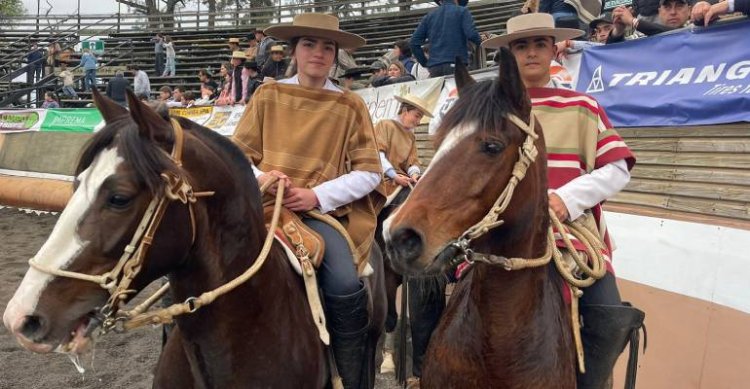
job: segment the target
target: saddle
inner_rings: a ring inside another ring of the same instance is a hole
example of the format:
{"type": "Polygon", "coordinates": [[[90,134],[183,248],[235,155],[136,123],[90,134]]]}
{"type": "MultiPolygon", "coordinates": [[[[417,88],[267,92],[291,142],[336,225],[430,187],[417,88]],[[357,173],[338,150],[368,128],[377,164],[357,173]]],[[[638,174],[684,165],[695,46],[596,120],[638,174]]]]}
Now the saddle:
{"type": "MultiPolygon", "coordinates": [[[[295,213],[282,206],[278,225],[275,232],[276,240],[287,248],[293,253],[295,258],[302,263],[305,258],[309,260],[313,267],[318,268],[322,261],[325,249],[325,243],[322,237],[316,232],[303,223],[300,217],[295,213]]],[[[273,204],[264,206],[264,220],[268,229],[273,213],[273,204]]]]}

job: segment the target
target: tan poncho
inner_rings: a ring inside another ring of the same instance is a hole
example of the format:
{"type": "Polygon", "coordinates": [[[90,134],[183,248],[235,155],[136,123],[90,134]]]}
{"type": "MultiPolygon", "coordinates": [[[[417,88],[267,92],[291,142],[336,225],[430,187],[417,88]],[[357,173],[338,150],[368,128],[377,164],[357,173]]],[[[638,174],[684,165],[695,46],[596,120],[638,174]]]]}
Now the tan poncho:
{"type": "MultiPolygon", "coordinates": [[[[356,94],[346,91],[342,93],[287,84],[272,83],[261,86],[255,93],[232,138],[253,164],[263,171],[278,170],[289,176],[294,186],[311,188],[355,170],[382,173],[374,132],[368,111],[362,99],[356,94]]],[[[360,270],[366,262],[373,241],[377,214],[385,201],[382,184],[368,196],[342,207],[331,213],[347,230],[355,246],[355,260],[360,270]]]]}
{"type": "MultiPolygon", "coordinates": [[[[409,167],[414,166],[420,166],[417,154],[416,138],[413,132],[406,130],[402,124],[395,120],[381,120],[376,124],[375,129],[379,151],[383,152],[398,174],[407,175],[409,167]]],[[[397,184],[392,180],[386,177],[385,184],[388,196],[397,188],[397,184]]]]}

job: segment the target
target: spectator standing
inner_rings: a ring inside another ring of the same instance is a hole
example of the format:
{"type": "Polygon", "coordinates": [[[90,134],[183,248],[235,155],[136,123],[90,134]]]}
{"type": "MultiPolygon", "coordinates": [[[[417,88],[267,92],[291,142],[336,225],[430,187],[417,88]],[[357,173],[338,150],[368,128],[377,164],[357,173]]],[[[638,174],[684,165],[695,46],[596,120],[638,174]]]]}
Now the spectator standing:
{"type": "Polygon", "coordinates": [[[233,53],[240,50],[240,39],[236,37],[229,38],[228,45],[231,54],[232,53],[233,53]]]}
{"type": "Polygon", "coordinates": [[[412,51],[418,62],[429,69],[431,77],[435,77],[452,74],[455,61],[457,57],[468,64],[468,46],[467,41],[472,41],[478,48],[481,43],[481,39],[475,27],[473,17],[467,8],[458,6],[454,0],[443,0],[437,8],[426,15],[420,22],[410,41],[412,51]],[[429,60],[423,54],[422,46],[428,39],[431,46],[431,54],[429,60]]]}
{"type": "Polygon", "coordinates": [[[596,19],[592,21],[589,25],[592,41],[600,43],[606,43],[609,36],[614,27],[612,22],[612,18],[611,13],[608,12],[601,15],[596,19]]]}
{"type": "Polygon", "coordinates": [[[44,95],[44,101],[41,108],[46,109],[56,108],[60,108],[59,102],[57,100],[53,92],[49,91],[47,91],[44,95]]]}
{"type": "Polygon", "coordinates": [[[59,58],[61,51],[60,44],[55,42],[48,45],[47,56],[45,60],[46,64],[46,68],[45,74],[54,74],[55,68],[59,66],[59,58]]]}
{"type": "Polygon", "coordinates": [[[84,69],[84,85],[83,90],[86,91],[90,88],[96,88],[96,82],[97,60],[94,54],[88,48],[83,50],[83,54],[81,57],[79,66],[84,69]]]}
{"type": "Polygon", "coordinates": [[[117,71],[115,77],[109,80],[106,89],[106,96],[113,100],[122,106],[127,106],[127,101],[126,90],[129,89],[130,85],[128,80],[124,78],[124,73],[121,71],[117,71]]]}
{"type": "Polygon", "coordinates": [[[228,80],[227,76],[229,75],[231,78],[232,69],[232,65],[228,62],[224,62],[220,67],[220,71],[218,83],[219,86],[217,90],[217,94],[220,95],[226,89],[230,88],[231,84],[228,80]]]}
{"type": "Polygon", "coordinates": [[[150,40],[154,42],[155,64],[155,74],[160,75],[164,73],[165,54],[164,51],[164,38],[161,33],[157,33],[155,37],[150,40]]]}
{"type": "Polygon", "coordinates": [[[638,19],[643,20],[650,22],[658,22],[658,11],[660,4],[660,0],[634,0],[633,3],[635,9],[638,15],[638,19]]]}
{"type": "Polygon", "coordinates": [[[266,63],[263,67],[261,72],[264,77],[268,77],[273,78],[278,80],[284,78],[288,66],[288,62],[284,59],[284,47],[280,45],[276,45],[271,48],[271,58],[266,63]]]}
{"type": "Polygon", "coordinates": [[[211,105],[213,102],[213,97],[215,92],[215,88],[213,86],[203,83],[200,90],[201,92],[201,98],[195,101],[193,105],[211,105]]]}
{"type": "Polygon", "coordinates": [[[258,44],[254,34],[251,34],[247,36],[248,43],[248,47],[245,51],[245,53],[247,60],[255,60],[256,56],[257,56],[258,44]]]}
{"type": "Polygon", "coordinates": [[[145,71],[141,70],[138,65],[134,64],[130,66],[131,70],[133,73],[134,80],[133,89],[135,95],[141,98],[144,96],[150,96],[150,81],[148,76],[145,71]]]}
{"type": "Polygon", "coordinates": [[[336,79],[340,78],[347,70],[352,69],[358,67],[353,55],[355,49],[349,48],[346,49],[340,48],[334,65],[329,73],[329,77],[336,79]]]}
{"type": "Polygon", "coordinates": [[[32,43],[29,51],[26,56],[26,60],[28,65],[27,77],[27,81],[29,84],[33,84],[37,82],[42,77],[43,59],[43,51],[39,48],[37,43],[32,43]]]}
{"type": "Polygon", "coordinates": [[[65,96],[75,100],[78,97],[74,87],[73,75],[71,71],[67,69],[67,62],[61,62],[61,68],[60,72],[58,76],[62,81],[63,84],[62,91],[65,96]]]}
{"type": "Polygon", "coordinates": [[[219,96],[216,100],[215,104],[220,106],[225,105],[233,105],[234,103],[233,94],[232,96],[231,90],[233,75],[233,70],[230,63],[224,63],[221,68],[221,73],[223,78],[221,90],[219,96]]]}
{"type": "Polygon", "coordinates": [[[244,95],[246,92],[247,80],[249,76],[244,71],[244,64],[246,60],[245,53],[240,50],[233,52],[231,62],[233,69],[232,75],[231,94],[233,101],[238,103],[244,101],[244,95]]]}
{"type": "Polygon", "coordinates": [[[261,69],[264,69],[265,64],[269,57],[268,51],[275,43],[274,39],[266,35],[264,31],[256,28],[254,32],[258,44],[256,56],[256,62],[261,69]]]}
{"type": "Polygon", "coordinates": [[[166,68],[163,73],[161,77],[174,77],[176,74],[176,55],[173,43],[171,37],[167,36],[164,40],[163,46],[166,53],[166,68]]]}
{"type": "Polygon", "coordinates": [[[407,73],[411,73],[415,62],[412,56],[412,51],[408,40],[400,40],[395,42],[394,47],[394,53],[397,58],[403,65],[407,73]]]}

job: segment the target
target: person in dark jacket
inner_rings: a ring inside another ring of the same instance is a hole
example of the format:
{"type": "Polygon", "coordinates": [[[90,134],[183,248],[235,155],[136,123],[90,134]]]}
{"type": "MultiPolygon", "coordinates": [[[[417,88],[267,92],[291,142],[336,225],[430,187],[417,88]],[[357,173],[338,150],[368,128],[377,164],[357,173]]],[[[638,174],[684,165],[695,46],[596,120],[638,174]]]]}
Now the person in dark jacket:
{"type": "Polygon", "coordinates": [[[127,106],[126,90],[130,88],[130,85],[128,80],[124,78],[124,73],[121,71],[117,71],[115,77],[110,80],[107,85],[106,90],[106,95],[113,100],[119,104],[123,106],[127,106]]]}
{"type": "Polygon", "coordinates": [[[276,79],[281,79],[285,78],[285,74],[289,63],[284,58],[284,47],[280,45],[276,45],[271,48],[271,57],[266,62],[262,69],[261,73],[263,77],[268,77],[276,79]]]}
{"type": "Polygon", "coordinates": [[[692,7],[691,20],[695,23],[707,26],[721,15],[737,12],[740,12],[746,15],[750,14],[750,0],[735,0],[733,1],[724,1],[713,4],[703,1],[697,3],[692,7]]]}
{"type": "Polygon", "coordinates": [[[37,43],[32,43],[30,50],[26,56],[26,60],[28,65],[27,80],[28,84],[32,84],[38,81],[42,77],[43,61],[44,54],[42,50],[38,47],[37,43]]]}
{"type": "Polygon", "coordinates": [[[398,60],[402,63],[405,68],[407,73],[411,73],[415,62],[412,55],[412,51],[408,40],[397,40],[394,45],[394,49],[398,55],[398,60]]]}
{"type": "Polygon", "coordinates": [[[244,63],[243,67],[249,71],[249,77],[247,83],[247,93],[246,91],[245,105],[249,102],[256,89],[262,84],[262,77],[260,74],[260,70],[257,64],[253,59],[244,63]]]}
{"type": "Polygon", "coordinates": [[[479,47],[481,43],[481,39],[475,27],[473,18],[469,10],[456,4],[455,0],[443,0],[438,8],[427,14],[421,21],[411,38],[410,44],[413,54],[418,62],[429,69],[431,77],[453,74],[453,67],[458,56],[463,62],[468,65],[468,47],[467,40],[479,47]],[[429,60],[425,57],[421,46],[428,39],[431,45],[429,60]]]}

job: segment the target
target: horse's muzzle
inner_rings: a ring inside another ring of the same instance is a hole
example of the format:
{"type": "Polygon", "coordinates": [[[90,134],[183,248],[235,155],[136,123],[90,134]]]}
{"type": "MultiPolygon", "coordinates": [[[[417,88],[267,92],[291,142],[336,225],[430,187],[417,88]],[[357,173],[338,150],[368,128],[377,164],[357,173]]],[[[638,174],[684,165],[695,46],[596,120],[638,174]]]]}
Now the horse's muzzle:
{"type": "Polygon", "coordinates": [[[401,273],[412,274],[420,272],[427,264],[418,262],[424,251],[424,240],[421,234],[417,231],[411,228],[405,227],[397,230],[390,234],[389,239],[386,240],[386,249],[389,256],[395,269],[401,273]]]}

